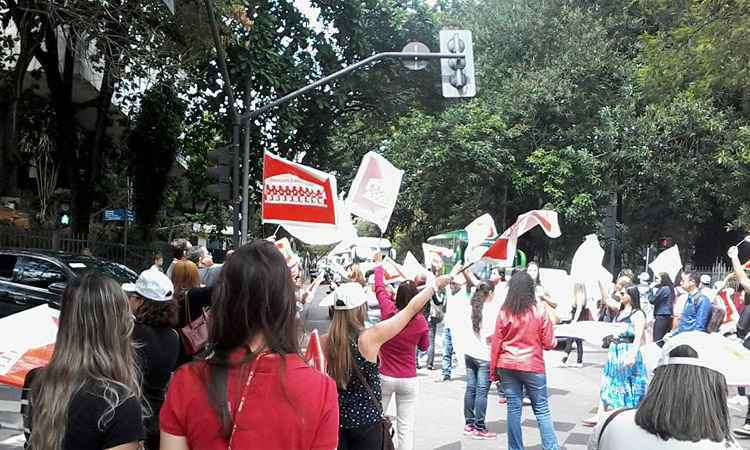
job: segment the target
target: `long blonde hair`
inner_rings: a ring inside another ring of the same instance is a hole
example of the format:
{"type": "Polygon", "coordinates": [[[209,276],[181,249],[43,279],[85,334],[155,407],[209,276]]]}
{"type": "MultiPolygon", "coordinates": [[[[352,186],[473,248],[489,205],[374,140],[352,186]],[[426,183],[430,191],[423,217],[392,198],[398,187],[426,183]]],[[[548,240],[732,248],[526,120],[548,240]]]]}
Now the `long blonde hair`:
{"type": "Polygon", "coordinates": [[[328,363],[327,368],[327,372],[330,377],[334,379],[339,389],[346,389],[349,382],[354,361],[351,348],[351,340],[356,338],[358,334],[364,327],[364,321],[367,305],[366,303],[358,308],[347,310],[335,310],[328,334],[328,341],[325,352],[328,363]]]}
{"type": "Polygon", "coordinates": [[[132,397],[141,400],[140,377],[134,344],[131,338],[134,322],[125,293],[115,281],[98,273],[90,272],[71,282],[63,294],[58,332],[54,352],[49,363],[34,380],[31,391],[32,413],[32,431],[29,442],[32,450],[60,450],[67,428],[69,407],[72,400],[80,390],[92,385],[101,388],[102,397],[108,405],[97,424],[102,431],[114,417],[115,409],[132,397]]]}

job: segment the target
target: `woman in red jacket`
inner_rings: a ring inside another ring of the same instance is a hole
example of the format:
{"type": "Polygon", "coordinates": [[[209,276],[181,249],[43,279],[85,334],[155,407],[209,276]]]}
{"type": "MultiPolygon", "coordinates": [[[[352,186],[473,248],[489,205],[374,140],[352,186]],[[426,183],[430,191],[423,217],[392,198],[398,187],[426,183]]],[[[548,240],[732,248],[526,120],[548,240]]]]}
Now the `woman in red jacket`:
{"type": "Polygon", "coordinates": [[[524,389],[530,398],[533,410],[537,419],[544,450],[559,450],[559,445],[555,433],[549,408],[543,351],[556,347],[552,324],[543,306],[537,304],[534,279],[525,272],[517,272],[511,279],[508,286],[508,293],[497,320],[492,342],[490,367],[493,380],[500,379],[507,399],[508,450],[520,450],[524,449],[521,429],[522,397],[524,389]]]}

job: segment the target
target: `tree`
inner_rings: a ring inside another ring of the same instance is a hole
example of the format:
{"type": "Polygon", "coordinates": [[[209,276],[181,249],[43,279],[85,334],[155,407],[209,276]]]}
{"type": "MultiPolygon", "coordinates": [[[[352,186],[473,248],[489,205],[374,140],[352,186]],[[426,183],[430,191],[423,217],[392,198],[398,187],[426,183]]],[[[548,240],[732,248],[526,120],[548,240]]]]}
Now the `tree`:
{"type": "Polygon", "coordinates": [[[151,236],[151,231],[163,202],[164,191],[167,185],[169,172],[174,167],[179,145],[185,108],[183,101],[179,99],[174,91],[170,86],[159,84],[147,90],[142,100],[140,108],[135,117],[135,125],[128,138],[129,149],[132,156],[130,171],[134,178],[135,208],[139,222],[147,238],[151,236]]]}

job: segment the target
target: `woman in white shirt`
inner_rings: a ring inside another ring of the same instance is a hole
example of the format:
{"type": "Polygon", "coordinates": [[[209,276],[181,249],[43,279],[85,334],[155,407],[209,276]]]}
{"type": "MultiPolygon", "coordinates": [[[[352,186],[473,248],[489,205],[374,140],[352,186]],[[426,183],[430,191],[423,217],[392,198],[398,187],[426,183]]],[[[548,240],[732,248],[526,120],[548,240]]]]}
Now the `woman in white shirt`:
{"type": "Polygon", "coordinates": [[[615,411],[593,433],[589,442],[588,450],[628,450],[632,449],[675,450],[711,450],[742,449],[731,436],[729,411],[727,405],[727,386],[725,376],[711,367],[711,347],[701,345],[708,335],[698,332],[690,332],[673,339],[680,341],[667,343],[661,367],[655,369],[655,375],[649,386],[648,391],[637,409],[626,409],[615,411]]]}
{"type": "Polygon", "coordinates": [[[490,347],[488,341],[494,331],[494,323],[497,313],[493,318],[491,304],[493,297],[494,284],[488,281],[477,282],[473,275],[466,275],[470,286],[477,286],[471,288],[469,301],[467,305],[452,304],[447,307],[460,309],[463,314],[461,318],[452,330],[458,351],[464,353],[467,381],[464,399],[464,411],[465,421],[464,434],[469,435],[474,439],[484,440],[496,438],[496,434],[488,430],[485,423],[488,395],[490,386],[489,375],[490,347]]]}

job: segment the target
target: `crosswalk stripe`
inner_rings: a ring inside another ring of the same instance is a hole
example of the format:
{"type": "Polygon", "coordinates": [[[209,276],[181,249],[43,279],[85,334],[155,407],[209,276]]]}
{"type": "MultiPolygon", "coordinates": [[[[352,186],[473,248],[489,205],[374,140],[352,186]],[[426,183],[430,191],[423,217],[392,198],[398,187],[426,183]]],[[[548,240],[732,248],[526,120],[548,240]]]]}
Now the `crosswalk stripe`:
{"type": "Polygon", "coordinates": [[[20,413],[21,402],[19,401],[0,400],[0,412],[7,412],[20,413]]]}

